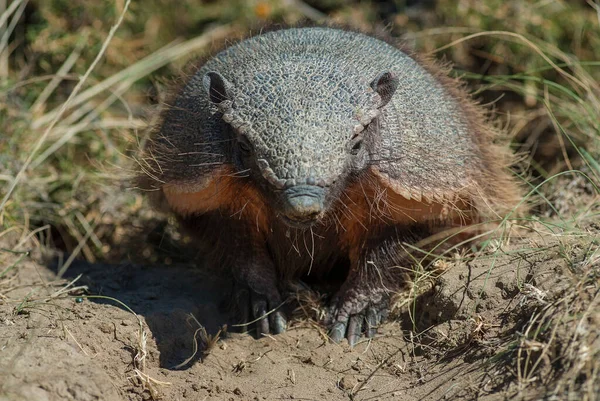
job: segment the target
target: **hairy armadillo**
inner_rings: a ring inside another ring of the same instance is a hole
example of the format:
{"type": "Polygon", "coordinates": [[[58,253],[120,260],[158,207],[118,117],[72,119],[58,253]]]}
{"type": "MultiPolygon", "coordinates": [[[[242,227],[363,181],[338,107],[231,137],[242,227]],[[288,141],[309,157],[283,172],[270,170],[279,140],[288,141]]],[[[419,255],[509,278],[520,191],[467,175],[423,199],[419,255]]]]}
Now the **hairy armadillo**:
{"type": "Polygon", "coordinates": [[[345,338],[353,345],[363,333],[371,337],[389,308],[391,296],[405,285],[409,261],[401,243],[413,242],[443,230],[501,217],[518,202],[520,190],[506,167],[510,162],[509,151],[494,143],[495,132],[458,84],[431,63],[422,62],[386,42],[361,33],[323,27],[285,29],[261,34],[232,45],[204,62],[177,93],[147,145],[140,182],[155,201],[169,209],[203,243],[209,245],[206,258],[229,270],[238,286],[236,296],[248,320],[257,319],[258,333],[280,333],[286,329],[286,315],[281,309],[284,282],[309,275],[323,277],[334,269],[346,271],[345,280],[331,300],[327,319],[334,342],[345,338]]]}

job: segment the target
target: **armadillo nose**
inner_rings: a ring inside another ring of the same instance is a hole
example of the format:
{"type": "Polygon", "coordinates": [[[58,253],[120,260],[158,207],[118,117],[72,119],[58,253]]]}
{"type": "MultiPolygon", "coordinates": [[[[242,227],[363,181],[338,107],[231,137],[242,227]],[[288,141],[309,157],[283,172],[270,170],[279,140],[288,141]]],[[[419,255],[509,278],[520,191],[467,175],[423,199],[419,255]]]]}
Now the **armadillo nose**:
{"type": "Polygon", "coordinates": [[[293,198],[289,200],[290,206],[288,213],[288,216],[298,220],[303,220],[310,219],[315,217],[321,212],[322,208],[321,202],[318,198],[308,195],[301,195],[293,198]]]}
{"type": "Polygon", "coordinates": [[[307,223],[317,218],[322,212],[324,208],[323,203],[323,192],[322,188],[315,186],[303,186],[301,187],[292,187],[286,191],[286,204],[284,208],[285,217],[293,221],[307,223]]]}

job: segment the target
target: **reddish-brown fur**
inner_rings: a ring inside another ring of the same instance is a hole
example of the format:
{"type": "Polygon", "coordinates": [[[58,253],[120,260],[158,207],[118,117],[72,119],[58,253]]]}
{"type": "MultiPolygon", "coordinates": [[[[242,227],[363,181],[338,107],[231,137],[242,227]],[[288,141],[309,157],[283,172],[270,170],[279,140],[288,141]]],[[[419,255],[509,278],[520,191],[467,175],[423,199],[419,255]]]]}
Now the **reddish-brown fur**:
{"type": "Polygon", "coordinates": [[[184,216],[195,214],[202,214],[214,211],[219,211],[228,216],[252,221],[258,232],[266,233],[269,228],[269,221],[267,212],[269,208],[260,194],[251,184],[249,180],[235,176],[232,165],[223,165],[216,171],[213,179],[200,191],[187,192],[186,187],[172,184],[165,184],[162,188],[162,195],[171,209],[178,214],[184,216]]]}
{"type": "Polygon", "coordinates": [[[348,249],[352,259],[357,258],[370,233],[388,225],[396,225],[407,226],[426,223],[434,232],[437,225],[445,228],[463,226],[471,223],[477,218],[474,214],[475,210],[464,200],[457,198],[454,202],[420,201],[407,199],[386,187],[373,170],[364,174],[358,182],[347,188],[333,211],[337,217],[336,221],[341,228],[339,232],[339,245],[344,249],[348,249]]]}

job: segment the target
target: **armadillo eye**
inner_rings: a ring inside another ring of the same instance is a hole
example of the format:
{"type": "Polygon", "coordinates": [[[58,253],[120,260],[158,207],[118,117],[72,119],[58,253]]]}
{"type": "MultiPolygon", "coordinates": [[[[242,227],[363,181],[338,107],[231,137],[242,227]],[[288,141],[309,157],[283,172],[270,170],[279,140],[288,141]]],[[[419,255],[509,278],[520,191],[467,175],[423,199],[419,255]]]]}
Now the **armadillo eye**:
{"type": "Polygon", "coordinates": [[[242,139],[238,141],[238,145],[240,150],[245,153],[250,153],[251,151],[252,150],[250,145],[246,140],[242,139]]]}
{"type": "Polygon", "coordinates": [[[358,139],[353,145],[350,151],[351,154],[353,155],[357,155],[360,150],[362,146],[362,139],[358,139]]]}

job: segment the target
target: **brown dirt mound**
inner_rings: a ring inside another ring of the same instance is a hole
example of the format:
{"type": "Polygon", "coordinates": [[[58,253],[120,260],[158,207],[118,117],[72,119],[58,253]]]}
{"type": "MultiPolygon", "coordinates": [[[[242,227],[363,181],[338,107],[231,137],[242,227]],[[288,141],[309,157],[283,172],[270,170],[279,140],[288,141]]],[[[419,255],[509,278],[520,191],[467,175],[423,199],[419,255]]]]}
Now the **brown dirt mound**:
{"type": "MultiPolygon", "coordinates": [[[[530,234],[474,258],[444,262],[444,272],[428,292],[406,306],[395,320],[382,325],[375,340],[362,342],[354,348],[329,343],[318,326],[306,318],[294,322],[286,334],[258,339],[244,333],[222,333],[218,339],[214,336],[224,324],[234,323],[223,306],[229,290],[226,282],[190,266],[156,267],[126,265],[76,264],[69,268],[66,279],[56,280],[53,269],[24,259],[0,278],[0,400],[260,400],[283,399],[323,400],[536,399],[554,394],[554,399],[590,399],[599,392],[598,365],[600,318],[598,228],[589,227],[587,235],[541,236],[530,234]],[[81,286],[89,287],[89,298],[81,286]]],[[[6,267],[17,261],[18,255],[4,254],[6,267]]]]}

